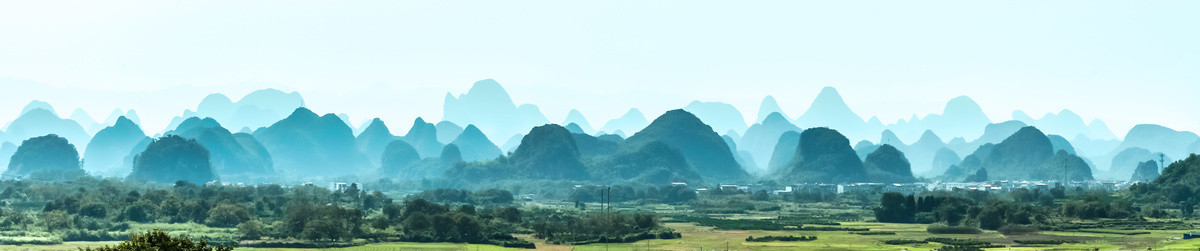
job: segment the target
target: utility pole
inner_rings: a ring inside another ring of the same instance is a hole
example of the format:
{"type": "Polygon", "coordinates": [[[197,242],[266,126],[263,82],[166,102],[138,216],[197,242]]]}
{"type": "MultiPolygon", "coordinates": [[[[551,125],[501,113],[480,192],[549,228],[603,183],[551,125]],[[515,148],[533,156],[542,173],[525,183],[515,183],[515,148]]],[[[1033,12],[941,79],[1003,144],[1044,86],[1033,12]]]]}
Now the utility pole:
{"type": "Polygon", "coordinates": [[[611,186],[606,186],[607,193],[606,191],[607,196],[608,213],[611,213],[611,186]]]}
{"type": "Polygon", "coordinates": [[[1160,163],[1159,173],[1160,172],[1164,169],[1165,169],[1165,154],[1164,154],[1160,152],[1159,155],[1160,159],[1159,163],[1160,163]]]}

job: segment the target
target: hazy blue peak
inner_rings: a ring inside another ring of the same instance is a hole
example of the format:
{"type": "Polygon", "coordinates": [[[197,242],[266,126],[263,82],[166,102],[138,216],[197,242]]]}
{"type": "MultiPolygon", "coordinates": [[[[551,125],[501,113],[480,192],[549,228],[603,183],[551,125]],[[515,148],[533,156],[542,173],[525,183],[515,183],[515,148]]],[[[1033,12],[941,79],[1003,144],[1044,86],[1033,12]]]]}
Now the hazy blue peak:
{"type": "MultiPolygon", "coordinates": [[[[39,108],[34,108],[18,116],[17,120],[13,120],[8,126],[8,133],[13,133],[17,131],[14,127],[18,126],[18,121],[23,120],[30,120],[33,124],[23,125],[28,129],[34,129],[36,126],[38,130],[47,125],[42,124],[42,122],[55,121],[66,121],[75,125],[72,127],[79,127],[82,129],[76,121],[68,119],[59,118],[59,115],[54,113],[54,110],[51,110],[39,108]]],[[[64,135],[64,132],[59,134],[70,139],[75,139],[70,136],[64,135]]],[[[35,137],[34,135],[29,137],[35,137]]]]}
{"type": "Polygon", "coordinates": [[[860,130],[864,124],[864,120],[849,107],[838,93],[833,87],[825,87],[816,97],[809,108],[797,119],[797,125],[801,127],[830,127],[839,131],[844,135],[850,135],[856,138],[866,136],[860,130]]]}
{"type": "Polygon", "coordinates": [[[521,120],[528,122],[531,122],[535,124],[545,124],[550,122],[548,120],[540,110],[538,106],[531,104],[523,104],[517,107],[517,115],[522,116],[521,120]]]}
{"type": "Polygon", "coordinates": [[[931,130],[925,130],[922,135],[918,140],[918,142],[930,142],[935,141],[939,143],[943,142],[937,134],[931,130]]]}
{"type": "MultiPolygon", "coordinates": [[[[944,136],[951,137],[978,138],[981,133],[981,128],[992,122],[976,102],[968,96],[958,96],[949,100],[945,105],[941,114],[929,114],[921,118],[914,114],[906,124],[892,127],[908,139],[913,139],[924,130],[933,130],[944,136]]],[[[934,152],[937,149],[929,149],[934,152]]],[[[917,164],[918,167],[924,164],[917,164]]]]}
{"type": "Polygon", "coordinates": [[[951,99],[947,104],[943,110],[943,114],[977,113],[982,114],[983,112],[982,108],[972,99],[967,96],[963,95],[951,99]]]}
{"type": "Polygon", "coordinates": [[[375,118],[370,121],[370,123],[363,129],[363,133],[369,132],[373,132],[391,134],[389,129],[383,121],[379,118],[375,118]]]}
{"type": "Polygon", "coordinates": [[[475,82],[472,86],[466,93],[455,97],[448,93],[447,100],[463,101],[464,100],[477,100],[482,102],[499,104],[514,107],[516,106],[505,89],[496,81],[492,79],[486,79],[475,82]]]}
{"type": "Polygon", "coordinates": [[[201,104],[208,103],[233,103],[233,100],[227,96],[221,93],[213,93],[206,96],[206,97],[202,99],[201,104]]]}
{"type": "Polygon", "coordinates": [[[203,98],[197,107],[197,112],[208,113],[228,112],[233,110],[234,102],[227,96],[223,94],[218,93],[208,94],[205,98],[203,98]]]}
{"type": "Polygon", "coordinates": [[[1073,146],[1068,140],[1063,137],[1059,135],[1053,134],[1048,134],[1047,137],[1051,142],[1053,147],[1054,152],[1062,151],[1066,151],[1068,153],[1073,155],[1077,155],[1077,153],[1073,146]]]}
{"type": "Polygon", "coordinates": [[[856,149],[870,147],[876,146],[874,143],[868,140],[861,140],[854,144],[854,148],[856,149]]]}
{"type": "Polygon", "coordinates": [[[642,121],[647,121],[646,117],[645,116],[639,109],[635,108],[630,108],[626,113],[622,115],[619,119],[630,119],[642,121]]]}
{"type": "Polygon", "coordinates": [[[1010,120],[1002,122],[990,124],[985,126],[984,135],[986,136],[990,135],[996,137],[1000,137],[1000,139],[1007,137],[1021,128],[1025,127],[1029,125],[1022,121],[1016,120],[1010,120]]]}
{"type": "Polygon", "coordinates": [[[627,116],[631,115],[635,115],[639,117],[643,117],[644,119],[644,116],[640,110],[636,108],[631,108],[623,115],[627,116]]]}
{"type": "Polygon", "coordinates": [[[831,86],[826,86],[821,89],[819,96],[818,94],[818,98],[819,97],[823,95],[829,95],[838,97],[840,100],[840,96],[835,88],[831,86]]]}
{"type": "Polygon", "coordinates": [[[720,132],[729,130],[740,131],[746,130],[745,120],[741,112],[731,105],[723,102],[706,102],[695,100],[682,109],[691,113],[712,127],[716,131],[720,132]]]}
{"type": "MultiPolygon", "coordinates": [[[[431,137],[436,139],[436,126],[423,120],[421,117],[417,117],[414,121],[412,125],[405,136],[407,138],[411,138],[416,136],[425,137],[431,137]]],[[[413,142],[408,142],[415,147],[417,147],[417,144],[413,142]]]]}
{"type": "Polygon", "coordinates": [[[282,112],[297,107],[305,107],[303,97],[297,92],[285,92],[275,89],[270,88],[253,91],[236,102],[241,105],[251,105],[270,110],[282,112]]]}
{"type": "Polygon", "coordinates": [[[569,123],[563,128],[565,128],[570,132],[576,134],[586,134],[583,130],[578,124],[574,123],[569,123]]]}
{"type": "Polygon", "coordinates": [[[118,108],[114,108],[106,118],[105,117],[104,124],[107,125],[111,125],[116,122],[116,121],[119,117],[124,116],[125,112],[122,109],[118,108]]]}
{"type": "Polygon", "coordinates": [[[138,125],[137,123],[130,119],[124,116],[120,116],[114,124],[115,127],[137,127],[138,125]]]}
{"type": "MultiPolygon", "coordinates": [[[[185,111],[182,117],[211,117],[220,121],[228,128],[235,129],[246,127],[253,128],[266,127],[286,118],[294,113],[296,108],[305,107],[303,99],[298,92],[285,92],[275,89],[260,89],[247,94],[235,101],[225,94],[215,93],[207,95],[197,106],[195,112],[189,112],[185,111]]],[[[131,114],[126,113],[126,115],[137,121],[131,114]]]]}
{"type": "Polygon", "coordinates": [[[1116,150],[1132,147],[1141,147],[1153,151],[1166,153],[1168,157],[1180,159],[1189,155],[1188,149],[1191,144],[1200,139],[1200,136],[1194,133],[1186,131],[1177,131],[1164,126],[1153,124],[1140,124],[1133,127],[1125,136],[1121,144],[1116,150]]]}
{"type": "Polygon", "coordinates": [[[767,125],[774,125],[791,124],[789,120],[785,116],[778,112],[772,112],[759,122],[762,124],[767,125]]]}
{"type": "Polygon", "coordinates": [[[452,142],[456,138],[462,133],[464,129],[456,124],[452,122],[448,121],[441,121],[437,123],[436,122],[435,127],[437,131],[437,140],[440,142],[447,143],[452,142]]]}
{"type": "Polygon", "coordinates": [[[323,122],[331,123],[338,126],[338,128],[343,128],[351,131],[351,137],[352,135],[352,128],[346,123],[344,119],[337,115],[333,113],[328,113],[319,117],[321,119],[325,121],[323,122]]]}
{"type": "Polygon", "coordinates": [[[1068,109],[1063,109],[1056,115],[1061,116],[1065,116],[1065,117],[1074,119],[1083,120],[1082,119],[1079,115],[1072,111],[1068,109]]]}
{"type": "Polygon", "coordinates": [[[128,110],[124,116],[120,116],[126,118],[132,122],[137,124],[141,124],[141,121],[135,110],[131,109],[129,110],[128,110]]]}
{"type": "Polygon", "coordinates": [[[884,144],[899,145],[905,145],[903,141],[899,139],[895,133],[889,129],[881,132],[881,137],[879,143],[880,145],[884,144]]]}
{"type": "Polygon", "coordinates": [[[459,129],[457,131],[461,132],[464,128],[460,126],[459,126],[453,122],[449,121],[441,121],[435,124],[440,127],[444,126],[449,127],[449,126],[456,127],[459,129]]]}
{"type": "Polygon", "coordinates": [[[373,125],[377,125],[384,126],[384,122],[379,118],[373,118],[370,123],[369,126],[373,125]]]}
{"type": "Polygon", "coordinates": [[[466,128],[448,145],[453,145],[458,148],[460,159],[464,161],[481,161],[490,160],[503,155],[503,151],[491,141],[487,137],[487,135],[474,125],[468,124],[466,128]]]}
{"type": "Polygon", "coordinates": [[[460,124],[474,124],[487,134],[497,137],[521,133],[533,126],[550,123],[535,105],[522,105],[518,107],[500,84],[490,79],[485,79],[477,82],[464,94],[458,96],[448,95],[443,106],[443,114],[442,119],[460,124]]]}
{"type": "Polygon", "coordinates": [[[568,113],[566,117],[565,122],[572,123],[570,122],[579,123],[588,123],[585,116],[579,111],[576,109],[571,109],[568,113]]]}
{"type": "Polygon", "coordinates": [[[320,118],[317,114],[305,107],[298,107],[285,119],[290,120],[301,119],[306,120],[310,120],[320,118]]]}
{"type": "MultiPolygon", "coordinates": [[[[220,123],[214,119],[209,117],[204,118],[194,117],[189,117],[179,124],[173,131],[180,132],[188,131],[195,128],[218,128],[222,127],[220,123]]],[[[125,117],[118,117],[119,122],[121,118],[125,117]]]]}
{"type": "Polygon", "coordinates": [[[810,112],[814,108],[841,109],[850,110],[849,106],[845,104],[844,100],[835,88],[829,86],[825,86],[821,91],[814,100],[810,108],[810,112]]]}
{"type": "Polygon", "coordinates": [[[1131,136],[1136,136],[1140,133],[1173,133],[1178,132],[1167,127],[1155,124],[1139,124],[1131,128],[1129,132],[1125,135],[1126,140],[1131,136]]]}
{"type": "Polygon", "coordinates": [[[564,119],[563,124],[575,124],[586,134],[591,134],[594,130],[590,123],[587,120],[582,113],[575,109],[571,109],[568,113],[566,118],[564,119]]]}
{"type": "Polygon", "coordinates": [[[81,108],[76,108],[71,114],[69,118],[78,122],[82,124],[94,124],[99,123],[93,119],[88,113],[81,108]]]}
{"type": "Polygon", "coordinates": [[[730,136],[734,138],[740,138],[741,136],[740,134],[735,131],[731,130],[727,130],[724,134],[730,136]]]}
{"type": "Polygon", "coordinates": [[[635,108],[631,108],[623,115],[606,123],[600,130],[608,131],[626,138],[625,131],[635,133],[649,124],[649,123],[643,113],[639,110],[635,108]],[[621,133],[617,134],[619,130],[621,133]]]}
{"type": "Polygon", "coordinates": [[[476,126],[472,124],[468,124],[464,129],[462,133],[460,134],[465,135],[482,135],[483,133],[476,126]]]}
{"type": "Polygon", "coordinates": [[[1031,123],[1035,121],[1033,118],[1023,111],[1021,110],[1014,110],[1012,113],[1012,120],[1021,121],[1027,123],[1031,123]]]}
{"type": "Polygon", "coordinates": [[[469,90],[467,94],[469,95],[474,94],[486,94],[490,95],[501,94],[505,97],[509,96],[508,95],[507,91],[496,81],[493,79],[483,79],[475,82],[469,90]]]}
{"type": "Polygon", "coordinates": [[[983,110],[974,100],[965,95],[956,97],[948,101],[940,118],[947,120],[955,120],[948,122],[942,126],[948,127],[943,129],[953,128],[962,131],[965,129],[973,129],[976,125],[980,126],[992,123],[983,110]]]}
{"type": "MultiPolygon", "coordinates": [[[[775,98],[770,95],[766,95],[761,102],[756,120],[756,122],[762,123],[770,114],[776,113],[783,114],[782,108],[778,104],[775,98]]],[[[786,117],[786,115],[783,116],[786,117]]]]}
{"type": "Polygon", "coordinates": [[[1115,139],[1116,135],[1113,133],[1105,122],[1099,119],[1094,119],[1087,125],[1088,129],[1088,133],[1091,138],[1102,140],[1115,139]]]}
{"type": "Polygon", "coordinates": [[[881,120],[876,116],[873,116],[868,119],[867,124],[882,124],[881,120]]]}
{"type": "Polygon", "coordinates": [[[27,105],[23,107],[22,112],[19,114],[23,115],[28,112],[36,109],[40,109],[45,110],[56,116],[58,116],[56,112],[52,106],[48,103],[43,101],[37,100],[31,100],[27,105]]]}

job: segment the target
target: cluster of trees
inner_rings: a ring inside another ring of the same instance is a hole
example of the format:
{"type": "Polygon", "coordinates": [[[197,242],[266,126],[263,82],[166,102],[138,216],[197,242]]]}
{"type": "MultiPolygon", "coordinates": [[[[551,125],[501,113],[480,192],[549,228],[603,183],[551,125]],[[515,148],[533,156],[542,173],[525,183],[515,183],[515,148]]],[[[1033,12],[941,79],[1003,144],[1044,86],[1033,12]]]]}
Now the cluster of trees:
{"type": "Polygon", "coordinates": [[[223,246],[211,246],[204,240],[194,241],[186,237],[173,237],[160,230],[152,230],[145,233],[135,234],[131,235],[129,240],[125,241],[113,246],[105,246],[97,248],[87,248],[82,250],[91,251],[124,251],[147,250],[166,250],[189,251],[232,251],[233,247],[223,246]]]}
{"type": "Polygon", "coordinates": [[[1196,193],[1200,190],[1200,155],[1193,154],[1182,160],[1172,163],[1162,170],[1162,173],[1152,181],[1147,183],[1137,183],[1129,189],[1140,202],[1162,202],[1179,204],[1183,204],[1190,200],[1195,200],[1200,199],[1200,193],[1196,193]]]}
{"type": "Polygon", "coordinates": [[[938,195],[917,196],[894,193],[883,193],[880,199],[880,207],[876,209],[875,216],[878,221],[885,222],[896,222],[909,223],[918,222],[922,223],[943,222],[951,226],[956,226],[962,223],[967,217],[970,210],[976,206],[976,201],[962,197],[938,195]]]}
{"type": "Polygon", "coordinates": [[[437,204],[422,199],[406,200],[402,205],[390,205],[383,208],[382,213],[369,219],[372,228],[393,234],[398,240],[420,242],[458,242],[491,244],[509,247],[517,247],[532,248],[534,244],[515,238],[510,235],[519,225],[522,221],[522,211],[512,207],[500,207],[479,209],[472,205],[453,206],[449,204],[437,204]]]}
{"type": "Polygon", "coordinates": [[[579,213],[548,209],[530,211],[528,220],[536,238],[545,238],[549,243],[578,245],[592,243],[614,243],[633,242],[646,239],[676,239],[682,236],[673,230],[662,226],[655,215],[651,214],[633,213],[634,214],[597,212],[579,213]]]}
{"type": "Polygon", "coordinates": [[[1031,189],[1021,188],[1005,193],[960,190],[931,192],[918,196],[895,193],[883,193],[879,205],[875,210],[876,220],[883,222],[922,223],[939,223],[949,227],[964,226],[993,230],[1005,227],[1016,227],[1039,226],[1050,227],[1067,222],[1071,219],[1121,219],[1138,216],[1138,211],[1129,199],[1105,190],[1085,190],[1079,189],[1069,190],[1060,186],[1048,189],[1031,189]]]}
{"type": "Polygon", "coordinates": [[[310,185],[287,187],[277,185],[239,186],[216,184],[199,186],[182,180],[170,186],[85,177],[73,181],[54,183],[12,180],[0,182],[0,226],[3,230],[52,233],[67,241],[80,240],[94,241],[124,239],[126,235],[111,235],[112,232],[128,232],[132,223],[189,223],[202,224],[212,228],[236,228],[240,236],[226,240],[208,240],[226,244],[242,239],[269,242],[274,240],[297,239],[319,242],[349,241],[354,239],[467,242],[526,247],[532,244],[510,236],[519,227],[521,211],[508,206],[512,201],[512,195],[504,190],[468,191],[434,191],[416,195],[464,205],[437,204],[418,198],[399,203],[378,191],[370,192],[360,190],[355,183],[340,192],[310,185]],[[474,203],[490,207],[476,210],[474,203]]]}

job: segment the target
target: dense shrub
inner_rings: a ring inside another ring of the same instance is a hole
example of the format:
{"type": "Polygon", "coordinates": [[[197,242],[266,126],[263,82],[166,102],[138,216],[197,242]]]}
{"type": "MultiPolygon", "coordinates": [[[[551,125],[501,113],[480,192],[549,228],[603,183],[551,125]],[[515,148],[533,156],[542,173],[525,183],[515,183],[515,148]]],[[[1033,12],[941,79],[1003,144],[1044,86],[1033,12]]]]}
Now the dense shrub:
{"type": "Polygon", "coordinates": [[[928,241],[922,240],[899,239],[894,239],[896,240],[885,240],[884,243],[890,245],[897,245],[916,244],[921,244],[928,243],[928,241]]]}
{"type": "Polygon", "coordinates": [[[792,236],[765,236],[757,238],[753,236],[748,236],[745,240],[748,242],[761,242],[784,241],[812,241],[818,238],[815,236],[792,236]]]}
{"type": "Polygon", "coordinates": [[[992,244],[988,242],[980,240],[970,239],[947,238],[943,237],[931,237],[924,239],[929,242],[934,242],[941,243],[946,245],[961,246],[988,246],[992,244]]]}
{"type": "Polygon", "coordinates": [[[1027,225],[1015,225],[1009,224],[1011,225],[1006,225],[996,230],[1005,235],[1019,235],[1034,234],[1039,232],[1039,229],[1033,226],[1027,225]]]}
{"type": "Polygon", "coordinates": [[[935,234],[978,234],[982,232],[979,228],[967,226],[950,226],[939,224],[932,224],[927,227],[927,232],[935,234]]]}
{"type": "Polygon", "coordinates": [[[1073,243],[1072,241],[1062,240],[1014,240],[1015,243],[1027,245],[1056,245],[1068,243],[1073,243]]]}
{"type": "Polygon", "coordinates": [[[861,235],[896,235],[896,233],[895,232],[881,231],[863,231],[859,232],[851,232],[852,234],[861,235]]]}

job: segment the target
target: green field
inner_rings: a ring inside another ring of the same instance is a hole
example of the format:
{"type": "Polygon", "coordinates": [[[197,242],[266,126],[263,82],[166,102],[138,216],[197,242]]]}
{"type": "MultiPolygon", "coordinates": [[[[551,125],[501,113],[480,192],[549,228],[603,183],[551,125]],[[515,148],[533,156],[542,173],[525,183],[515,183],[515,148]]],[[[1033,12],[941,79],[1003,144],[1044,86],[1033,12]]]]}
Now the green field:
{"type": "MultiPolygon", "coordinates": [[[[844,231],[772,231],[750,230],[719,230],[690,223],[665,223],[669,227],[674,228],[683,234],[683,239],[667,240],[646,240],[633,243],[607,244],[593,244],[581,246],[569,246],[549,245],[527,236],[522,237],[538,243],[538,250],[731,250],[933,250],[943,245],[935,243],[899,245],[887,245],[882,241],[896,239],[922,240],[929,237],[944,237],[982,240],[1008,247],[994,248],[988,250],[1146,250],[1195,250],[1200,249],[1200,240],[1183,240],[1178,238],[1187,230],[1150,230],[1148,234],[1132,235],[1074,232],[1044,232],[1037,234],[1007,236],[990,230],[979,234],[930,234],[925,231],[925,224],[910,224],[863,222],[845,222],[843,226],[869,228],[873,231],[893,231],[897,235],[859,235],[844,231]],[[794,235],[817,236],[816,241],[790,242],[745,242],[746,236],[761,236],[771,235],[778,236],[794,235]],[[1078,242],[1058,245],[1019,245],[1015,240],[1069,240],[1078,242]]],[[[445,243],[377,243],[368,245],[325,250],[518,250],[488,245],[445,243]]],[[[26,245],[20,246],[0,245],[1,250],[76,250],[80,248],[112,244],[116,242],[66,242],[58,245],[26,245]]],[[[236,250],[303,250],[279,248],[239,248],[236,250]]]]}

